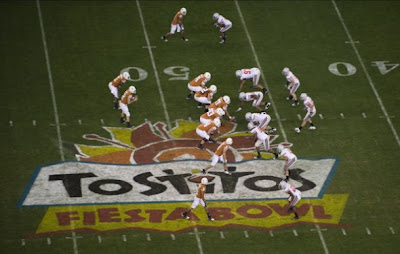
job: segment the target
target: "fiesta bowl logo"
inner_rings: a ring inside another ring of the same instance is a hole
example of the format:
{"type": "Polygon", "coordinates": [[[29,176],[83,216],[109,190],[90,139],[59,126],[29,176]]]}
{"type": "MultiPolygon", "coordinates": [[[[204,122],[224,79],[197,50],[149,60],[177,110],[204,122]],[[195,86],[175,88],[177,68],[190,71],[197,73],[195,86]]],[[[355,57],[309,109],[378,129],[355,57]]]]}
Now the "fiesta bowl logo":
{"type": "MultiPolygon", "coordinates": [[[[104,127],[110,133],[110,137],[104,137],[94,134],[86,134],[82,138],[99,141],[107,144],[98,146],[76,145],[78,161],[57,163],[37,168],[27,189],[19,202],[19,206],[50,206],[35,235],[53,234],[58,232],[79,231],[98,232],[133,229],[139,229],[163,232],[181,232],[196,226],[205,227],[244,226],[270,229],[288,225],[292,223],[286,211],[288,209],[287,194],[277,188],[282,178],[283,160],[273,160],[271,154],[264,152],[262,160],[255,160],[254,139],[246,132],[235,132],[236,123],[224,123],[216,144],[206,142],[204,151],[196,148],[200,140],[194,131],[198,124],[190,121],[177,121],[176,127],[167,132],[163,123],[152,124],[147,122],[133,129],[104,127]],[[197,190],[198,183],[203,176],[200,170],[209,164],[209,160],[221,141],[229,137],[233,138],[233,144],[227,154],[229,169],[233,175],[224,175],[221,164],[209,171],[206,197],[209,209],[216,221],[211,222],[206,219],[203,209],[195,209],[190,220],[183,220],[179,214],[189,207],[197,190]]],[[[299,159],[291,172],[291,183],[302,192],[302,200],[298,205],[301,223],[323,223],[338,226],[347,198],[347,194],[323,195],[326,188],[339,162],[334,157],[315,160],[299,159]]],[[[278,136],[270,136],[271,147],[277,147],[273,142],[278,136]]],[[[289,142],[284,146],[292,146],[289,142]]]]}

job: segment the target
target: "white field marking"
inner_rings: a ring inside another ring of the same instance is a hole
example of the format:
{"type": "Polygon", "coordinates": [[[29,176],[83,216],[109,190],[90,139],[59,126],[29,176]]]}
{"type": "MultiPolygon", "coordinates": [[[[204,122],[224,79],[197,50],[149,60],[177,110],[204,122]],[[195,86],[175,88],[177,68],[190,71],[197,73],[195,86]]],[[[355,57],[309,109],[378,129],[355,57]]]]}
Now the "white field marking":
{"type": "Polygon", "coordinates": [[[150,43],[147,32],[143,16],[139,1],[137,0],[136,1],[136,2],[143,30],[151,61],[158,88],[160,96],[160,98],[164,111],[165,116],[167,123],[168,129],[170,130],[171,129],[171,125],[169,116],[162,88],[160,83],[160,79],[158,73],[151,47],[150,48],[150,43]]]}
{"type": "Polygon", "coordinates": [[[351,43],[351,44],[355,43],[359,43],[359,41],[345,41],[345,43],[351,43]]]}
{"type": "MultiPolygon", "coordinates": [[[[322,232],[320,228],[319,225],[315,225],[316,229],[316,231],[317,231],[321,242],[323,247],[324,251],[325,254],[329,254],[329,251],[327,247],[326,243],[322,234],[322,232]]],[[[327,229],[322,229],[322,230],[326,230],[327,229]]]]}
{"type": "Polygon", "coordinates": [[[337,14],[344,29],[349,39],[351,45],[354,51],[355,52],[359,62],[368,81],[370,86],[373,91],[382,111],[386,119],[388,124],[391,129],[399,147],[400,147],[400,139],[398,135],[397,131],[393,125],[391,120],[381,99],[369,74],[359,53],[357,48],[347,27],[345,24],[341,14],[336,4],[335,0],[332,0],[332,4],[333,4],[337,14]]]}
{"type": "Polygon", "coordinates": [[[142,48],[156,48],[156,46],[142,46],[142,48]]]}
{"type": "Polygon", "coordinates": [[[389,227],[389,231],[390,230],[392,234],[395,234],[395,232],[393,228],[391,227],[389,227]]]}
{"type": "Polygon", "coordinates": [[[345,118],[343,113],[340,113],[340,116],[343,120],[345,118]]]}
{"type": "Polygon", "coordinates": [[[366,114],[365,113],[364,111],[362,114],[363,118],[367,118],[366,114]]]}
{"type": "Polygon", "coordinates": [[[345,237],[347,234],[344,228],[342,228],[342,232],[345,237]]]}
{"type": "Polygon", "coordinates": [[[176,238],[174,234],[171,234],[171,239],[173,240],[177,239],[176,238]]]}
{"type": "Polygon", "coordinates": [[[220,231],[220,235],[221,239],[225,239],[225,237],[223,231],[220,231]]]}
{"type": "Polygon", "coordinates": [[[187,118],[189,119],[187,120],[192,121],[192,118],[190,117],[187,118]]]}
{"type": "Polygon", "coordinates": [[[101,243],[102,241],[102,239],[100,235],[97,236],[98,240],[98,243],[101,243]]]}
{"type": "Polygon", "coordinates": [[[324,119],[323,115],[321,114],[319,114],[320,119],[324,119]]]}
{"type": "Polygon", "coordinates": [[[151,241],[151,237],[150,234],[147,234],[147,241],[151,241]]]}
{"type": "Polygon", "coordinates": [[[198,246],[199,252],[201,254],[203,254],[203,251],[201,242],[199,234],[197,227],[195,227],[194,230],[194,232],[198,246]]]}
{"type": "Polygon", "coordinates": [[[58,123],[60,124],[48,124],[51,126],[59,126],[57,127],[61,126],[65,126],[67,124],[63,123],[58,123]]]}
{"type": "Polygon", "coordinates": [[[57,138],[58,138],[59,151],[61,158],[62,161],[66,160],[65,159],[64,153],[62,145],[61,131],[60,129],[59,118],[56,100],[52,75],[47,45],[45,32],[43,22],[40,4],[39,0],[36,0],[36,3],[38,11],[39,20],[42,38],[47,69],[50,88],[51,95],[54,114],[56,125],[57,138]]]}
{"type": "Polygon", "coordinates": [[[33,120],[32,122],[33,126],[36,126],[36,120],[33,120]]]}
{"type": "Polygon", "coordinates": [[[371,230],[370,232],[369,228],[366,228],[366,231],[367,235],[371,235],[371,230]]]}
{"type": "Polygon", "coordinates": [[[104,124],[104,119],[100,119],[101,124],[104,125],[105,123],[104,124]]]}
{"type": "Polygon", "coordinates": [[[47,244],[50,245],[51,245],[51,238],[47,238],[47,244]]]}
{"type": "MultiPolygon", "coordinates": [[[[386,116],[379,116],[379,118],[386,118],[386,116]]],[[[396,116],[389,116],[387,117],[393,118],[396,116]]]]}
{"type": "Polygon", "coordinates": [[[147,120],[149,119],[145,118],[145,122],[149,121],[147,120]]]}
{"type": "Polygon", "coordinates": [[[297,114],[298,119],[301,120],[302,120],[301,115],[299,114],[297,114]]]}
{"type": "Polygon", "coordinates": [[[24,246],[25,246],[26,242],[25,243],[25,239],[21,239],[21,245],[24,246]]]}
{"type": "Polygon", "coordinates": [[[245,238],[249,238],[249,235],[247,231],[244,231],[244,234],[245,238]]]}
{"type": "Polygon", "coordinates": [[[82,125],[82,120],[80,118],[78,121],[79,126],[80,125],[82,125]]]}
{"type": "Polygon", "coordinates": [[[13,127],[13,121],[9,121],[10,127],[13,127]]]}
{"type": "Polygon", "coordinates": [[[294,229],[293,230],[294,237],[295,235],[297,238],[298,234],[297,231],[294,229]]]}
{"type": "Polygon", "coordinates": [[[277,120],[279,127],[280,131],[281,130],[284,141],[287,142],[287,137],[281,121],[274,102],[267,82],[259,60],[255,49],[249,32],[239,5],[238,1],[236,0],[235,1],[236,8],[237,10],[239,15],[246,35],[250,45],[254,58],[258,68],[259,68],[262,75],[261,76],[262,79],[266,89],[268,90],[268,96],[277,120]]]}
{"type": "Polygon", "coordinates": [[[274,235],[272,231],[269,231],[270,236],[273,237],[274,237],[274,235]]]}
{"type": "Polygon", "coordinates": [[[125,243],[127,240],[126,235],[122,235],[122,238],[125,243]]]}

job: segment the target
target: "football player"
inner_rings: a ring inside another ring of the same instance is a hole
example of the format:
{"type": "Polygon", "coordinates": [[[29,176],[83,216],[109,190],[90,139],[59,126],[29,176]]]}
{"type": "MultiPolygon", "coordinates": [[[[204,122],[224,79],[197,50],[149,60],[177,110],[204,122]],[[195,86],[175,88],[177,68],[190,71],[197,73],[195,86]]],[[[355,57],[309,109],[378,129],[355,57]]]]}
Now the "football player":
{"type": "Polygon", "coordinates": [[[260,159],[261,157],[260,150],[260,146],[263,145],[263,148],[266,149],[264,150],[273,154],[275,159],[278,158],[278,154],[276,153],[270,148],[269,135],[264,132],[261,128],[257,127],[251,122],[249,122],[247,126],[249,131],[253,134],[255,142],[255,146],[257,153],[257,157],[254,158],[260,159]]]}
{"type": "Polygon", "coordinates": [[[130,79],[130,74],[127,72],[123,72],[123,73],[117,76],[113,81],[109,82],[108,86],[113,96],[113,101],[114,109],[118,109],[119,91],[120,87],[121,89],[122,84],[126,82],[126,80],[130,79]]]}
{"type": "Polygon", "coordinates": [[[288,200],[290,205],[289,204],[289,208],[287,212],[294,212],[295,216],[291,219],[295,220],[299,219],[299,216],[296,210],[296,206],[295,206],[301,199],[301,192],[285,181],[281,181],[278,186],[278,188],[284,190],[289,196],[288,200]]]}
{"type": "Polygon", "coordinates": [[[181,33],[181,39],[186,42],[188,39],[184,37],[184,30],[183,21],[183,17],[186,16],[187,12],[186,8],[181,8],[175,15],[171,23],[171,27],[170,32],[161,37],[166,43],[168,40],[167,38],[172,35],[176,32],[181,33]]]}
{"type": "Polygon", "coordinates": [[[285,176],[285,180],[286,182],[289,180],[290,170],[294,164],[297,160],[297,156],[288,148],[286,148],[281,144],[279,144],[277,148],[277,150],[280,156],[284,157],[285,161],[283,172],[285,176]]]}
{"type": "Polygon", "coordinates": [[[208,124],[214,120],[214,119],[219,118],[221,119],[222,117],[225,113],[223,109],[219,108],[217,108],[216,111],[209,111],[205,113],[200,116],[200,122],[203,124],[208,124]]]}
{"type": "Polygon", "coordinates": [[[276,128],[269,126],[271,119],[270,115],[265,112],[259,113],[255,113],[247,112],[245,115],[245,119],[248,121],[254,123],[252,124],[257,124],[257,127],[261,128],[264,131],[271,133],[276,131],[276,128]]]}
{"type": "Polygon", "coordinates": [[[287,81],[286,86],[289,91],[289,95],[291,95],[285,99],[289,100],[293,100],[295,102],[291,105],[293,106],[297,106],[299,105],[299,101],[298,103],[296,92],[300,85],[300,81],[299,80],[288,67],[285,67],[282,71],[282,73],[285,77],[287,81]]]}
{"type": "Polygon", "coordinates": [[[260,111],[263,111],[264,109],[268,109],[270,107],[271,103],[266,103],[262,101],[263,97],[263,93],[261,92],[250,92],[244,93],[246,92],[240,92],[239,95],[239,99],[241,102],[241,103],[239,107],[236,111],[237,112],[241,111],[243,106],[245,102],[252,102],[252,106],[256,108],[260,111]],[[265,107],[263,109],[259,106],[265,107]]]}
{"type": "Polygon", "coordinates": [[[225,95],[225,96],[219,98],[215,101],[210,104],[208,108],[208,111],[214,111],[218,108],[219,108],[223,109],[225,113],[228,117],[230,121],[235,121],[235,117],[230,115],[228,109],[228,105],[229,105],[231,101],[229,96],[225,95]]]}
{"type": "Polygon", "coordinates": [[[260,77],[261,73],[259,69],[254,67],[250,69],[245,69],[237,70],[235,73],[237,78],[239,78],[242,82],[240,83],[239,92],[238,90],[239,94],[242,90],[243,86],[247,79],[248,80],[252,80],[253,84],[252,83],[252,88],[257,88],[261,89],[264,94],[267,93],[267,89],[262,86],[259,82],[260,77]]]}
{"type": "Polygon", "coordinates": [[[306,93],[302,93],[300,96],[300,100],[302,100],[305,107],[304,110],[308,111],[307,112],[300,126],[299,127],[294,129],[296,131],[294,132],[300,133],[301,129],[305,126],[307,122],[310,124],[309,130],[315,130],[316,128],[313,123],[311,119],[315,116],[316,112],[316,108],[312,99],[306,93]]]}
{"type": "Polygon", "coordinates": [[[211,76],[212,75],[208,72],[203,73],[205,74],[201,74],[199,75],[188,83],[188,88],[190,91],[191,92],[187,95],[186,99],[192,99],[194,95],[196,92],[200,92],[206,89],[206,85],[209,80],[210,82],[211,76]]]}
{"type": "Polygon", "coordinates": [[[130,86],[124,93],[119,102],[119,104],[121,111],[121,120],[120,118],[121,123],[126,123],[128,128],[130,128],[132,127],[130,123],[130,113],[128,107],[128,105],[138,100],[138,95],[133,95],[136,94],[136,89],[134,86],[130,86]],[[127,118],[125,119],[124,120],[124,115],[127,118]]]}
{"type": "Polygon", "coordinates": [[[212,85],[208,88],[206,88],[201,91],[195,93],[194,98],[198,103],[198,108],[202,108],[201,107],[210,105],[213,98],[213,96],[217,91],[217,87],[214,85],[212,85]]]}
{"type": "Polygon", "coordinates": [[[207,170],[213,167],[220,161],[223,163],[224,173],[228,175],[232,175],[231,174],[228,170],[227,165],[227,160],[226,153],[229,148],[232,144],[233,142],[232,138],[227,138],[226,140],[219,145],[212,158],[211,164],[206,167],[206,168],[202,170],[203,174],[206,174],[207,170]]]}
{"type": "Polygon", "coordinates": [[[213,16],[213,20],[217,22],[213,25],[220,30],[220,37],[221,39],[220,44],[222,44],[226,43],[226,36],[227,38],[226,31],[229,30],[232,26],[232,22],[224,17],[218,13],[214,13],[213,16]]]}
{"type": "Polygon", "coordinates": [[[213,121],[207,124],[201,124],[197,126],[196,131],[197,135],[199,135],[202,139],[197,147],[202,150],[205,148],[203,146],[206,141],[210,141],[214,143],[216,143],[216,141],[211,137],[218,129],[221,125],[221,122],[219,118],[215,118],[213,121]]]}
{"type": "Polygon", "coordinates": [[[207,183],[208,185],[208,180],[205,176],[201,179],[201,183],[199,184],[197,192],[194,198],[194,200],[190,208],[184,212],[182,213],[182,217],[186,219],[190,219],[189,218],[188,214],[200,204],[204,207],[205,211],[207,214],[207,216],[210,221],[214,221],[214,219],[208,211],[207,208],[207,204],[205,199],[206,187],[207,183]]]}

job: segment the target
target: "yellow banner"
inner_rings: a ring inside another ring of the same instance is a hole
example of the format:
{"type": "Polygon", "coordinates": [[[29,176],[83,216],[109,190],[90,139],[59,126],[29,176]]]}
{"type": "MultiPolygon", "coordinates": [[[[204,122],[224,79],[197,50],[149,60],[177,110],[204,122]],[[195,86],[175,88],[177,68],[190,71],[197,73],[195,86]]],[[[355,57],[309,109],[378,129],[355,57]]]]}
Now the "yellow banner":
{"type": "Polygon", "coordinates": [[[290,219],[294,216],[285,212],[288,208],[288,201],[284,200],[254,201],[228,201],[208,202],[209,211],[216,221],[209,221],[203,208],[199,205],[193,212],[189,221],[181,218],[181,213],[189,207],[192,203],[159,203],[108,205],[56,207],[50,207],[47,211],[35,234],[48,234],[73,230],[92,232],[100,232],[137,229],[160,232],[177,233],[190,229],[194,226],[216,228],[231,226],[272,229],[298,222],[305,223],[320,223],[338,225],[348,198],[348,194],[327,194],[321,199],[313,199],[301,200],[296,206],[301,220],[295,221],[290,219]]]}

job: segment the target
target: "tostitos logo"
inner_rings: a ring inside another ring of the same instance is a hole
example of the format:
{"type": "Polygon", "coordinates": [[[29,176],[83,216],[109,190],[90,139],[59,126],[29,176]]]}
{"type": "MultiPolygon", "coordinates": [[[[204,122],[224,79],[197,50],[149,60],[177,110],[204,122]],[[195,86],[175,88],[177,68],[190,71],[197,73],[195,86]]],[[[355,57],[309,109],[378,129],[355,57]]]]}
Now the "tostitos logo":
{"type": "MultiPolygon", "coordinates": [[[[283,160],[273,160],[273,155],[264,152],[262,160],[254,160],[254,140],[251,135],[245,132],[235,132],[236,123],[224,123],[216,140],[220,142],[231,136],[233,143],[227,154],[231,175],[225,175],[220,164],[206,174],[209,180],[206,196],[209,208],[216,220],[209,223],[202,209],[195,209],[190,222],[181,219],[180,213],[190,206],[197,189],[197,185],[202,177],[201,169],[205,167],[219,144],[205,143],[206,150],[196,149],[200,140],[195,131],[198,123],[183,120],[176,122],[176,127],[169,131],[165,130],[165,124],[159,122],[153,125],[149,121],[133,129],[104,127],[109,133],[109,137],[103,137],[96,134],[87,134],[82,137],[88,140],[95,140],[105,144],[97,146],[78,144],[76,157],[78,161],[57,163],[37,168],[19,203],[21,207],[40,206],[50,206],[34,236],[46,235],[74,230],[93,232],[138,229],[167,232],[181,232],[196,226],[212,227],[233,226],[245,226],[271,229],[287,225],[291,222],[286,211],[288,207],[287,194],[277,188],[282,178],[283,160]]],[[[302,222],[338,225],[347,199],[347,194],[323,195],[338,163],[336,158],[325,158],[315,160],[299,159],[292,170],[290,182],[302,192],[302,199],[298,205],[302,222]]],[[[274,149],[278,145],[273,143],[278,136],[271,135],[271,145],[274,149]]],[[[291,143],[284,143],[288,148],[291,143]]]]}

